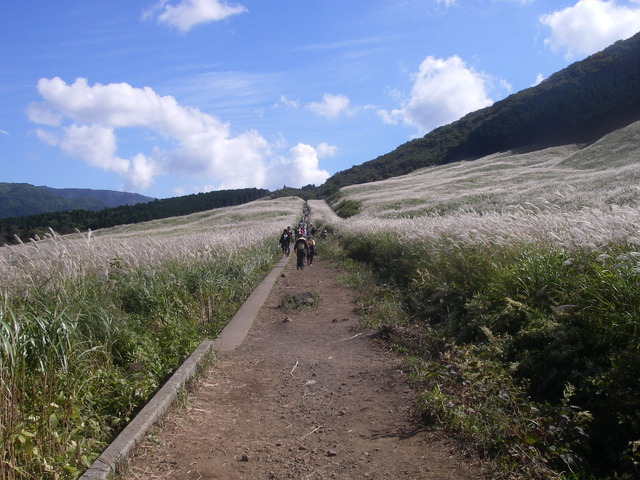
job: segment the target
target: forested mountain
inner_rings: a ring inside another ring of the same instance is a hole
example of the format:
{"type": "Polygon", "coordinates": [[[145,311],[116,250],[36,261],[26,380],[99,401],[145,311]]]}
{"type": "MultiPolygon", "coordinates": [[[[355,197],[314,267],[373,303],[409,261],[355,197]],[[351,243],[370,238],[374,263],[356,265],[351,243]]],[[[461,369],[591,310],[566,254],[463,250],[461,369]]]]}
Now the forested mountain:
{"type": "Polygon", "coordinates": [[[155,198],[142,195],[136,193],[124,192],[109,190],[98,190],[90,189],[70,188],[58,189],[45,186],[40,187],[41,188],[63,198],[74,200],[80,200],[93,197],[97,199],[106,207],[116,207],[124,205],[133,205],[139,203],[145,203],[155,200],[155,198]]]}
{"type": "Polygon", "coordinates": [[[92,210],[98,210],[106,208],[148,202],[155,199],[134,193],[105,190],[79,189],[57,189],[44,186],[35,186],[24,183],[0,183],[0,218],[13,217],[59,211],[79,209],[92,210]]]}
{"type": "Polygon", "coordinates": [[[59,234],[71,233],[76,229],[81,230],[105,228],[123,224],[134,223],[189,214],[217,208],[242,204],[261,198],[268,194],[268,190],[252,188],[242,189],[215,191],[147,202],[104,209],[96,211],[84,210],[69,210],[17,217],[11,217],[0,219],[0,243],[16,243],[16,235],[24,240],[32,238],[36,235],[42,237],[51,228],[59,234]]]}
{"type": "Polygon", "coordinates": [[[393,151],[372,160],[335,174],[320,188],[325,196],[343,186],[368,182],[405,174],[422,167],[438,165],[460,160],[471,160],[496,152],[511,150],[536,150],[544,147],[575,143],[591,142],[640,118],[640,33],[627,40],[619,41],[607,48],[554,74],[538,85],[512,95],[486,108],[470,113],[454,123],[438,128],[421,138],[405,143],[393,151]]]}

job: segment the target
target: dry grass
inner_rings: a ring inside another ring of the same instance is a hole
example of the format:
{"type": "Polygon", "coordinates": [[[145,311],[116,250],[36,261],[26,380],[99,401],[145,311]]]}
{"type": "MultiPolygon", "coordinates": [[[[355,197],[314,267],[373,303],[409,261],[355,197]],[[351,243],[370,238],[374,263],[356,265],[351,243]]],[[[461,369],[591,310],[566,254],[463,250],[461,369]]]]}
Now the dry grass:
{"type": "Polygon", "coordinates": [[[455,242],[474,244],[525,242],[545,243],[567,248],[583,247],[595,249],[612,242],[640,244],[640,169],[636,166],[640,154],[640,122],[613,133],[590,146],[566,146],[526,153],[501,152],[472,162],[461,162],[419,170],[408,175],[377,182],[346,187],[341,190],[340,201],[349,200],[361,204],[361,213],[345,220],[337,218],[329,208],[316,201],[309,202],[315,216],[343,231],[367,233],[385,232],[394,234],[404,239],[415,237],[427,240],[447,238],[455,242]]]}
{"type": "Polygon", "coordinates": [[[17,290],[23,292],[31,286],[80,278],[86,274],[107,274],[115,262],[121,268],[132,268],[158,265],[168,261],[175,261],[222,256],[229,257],[244,249],[272,238],[276,246],[282,229],[296,221],[304,203],[300,198],[289,197],[281,199],[268,201],[261,200],[238,206],[218,209],[186,216],[148,222],[62,237],[53,232],[45,239],[15,246],[0,247],[0,294],[7,295],[17,290]]]}
{"type": "Polygon", "coordinates": [[[526,153],[503,152],[470,162],[461,162],[423,169],[404,176],[367,184],[346,187],[341,190],[342,198],[362,203],[365,211],[378,217],[399,217],[454,213],[471,210],[480,212],[501,210],[512,206],[529,204],[540,210],[569,211],[605,205],[622,205],[635,207],[640,205],[640,171],[637,167],[637,161],[640,156],[640,122],[608,135],[594,144],[582,148],[576,145],[557,147],[526,153]]]}

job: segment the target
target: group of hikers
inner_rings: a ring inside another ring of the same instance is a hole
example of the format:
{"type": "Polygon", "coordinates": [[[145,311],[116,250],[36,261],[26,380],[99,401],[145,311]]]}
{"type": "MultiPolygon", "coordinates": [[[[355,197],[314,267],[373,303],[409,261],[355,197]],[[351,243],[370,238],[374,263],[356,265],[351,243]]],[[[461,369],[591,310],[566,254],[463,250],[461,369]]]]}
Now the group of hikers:
{"type": "MultiPolygon", "coordinates": [[[[289,225],[281,234],[279,242],[282,248],[283,256],[289,256],[291,252],[291,245],[293,242],[293,249],[297,258],[297,269],[303,270],[305,265],[312,265],[314,256],[316,255],[316,243],[314,238],[319,230],[315,226],[308,222],[307,210],[305,210],[304,215],[300,221],[294,232],[289,225]]],[[[321,238],[326,238],[326,230],[322,230],[321,238]]]]}

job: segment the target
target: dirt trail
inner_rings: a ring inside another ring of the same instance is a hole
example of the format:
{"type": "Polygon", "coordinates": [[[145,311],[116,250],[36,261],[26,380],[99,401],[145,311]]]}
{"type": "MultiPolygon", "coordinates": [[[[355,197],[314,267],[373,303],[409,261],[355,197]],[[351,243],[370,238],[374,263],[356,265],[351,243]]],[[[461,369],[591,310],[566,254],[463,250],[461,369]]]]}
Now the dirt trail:
{"type": "Polygon", "coordinates": [[[413,409],[416,393],[409,388],[397,358],[371,339],[371,332],[361,330],[353,310],[353,293],[338,285],[335,271],[319,257],[302,271],[297,271],[293,257],[272,290],[247,338],[237,350],[221,356],[219,361],[200,377],[185,409],[175,408],[140,446],[130,464],[131,478],[191,480],[226,479],[481,479],[481,473],[454,453],[441,434],[417,429],[413,409]],[[284,310],[280,304],[284,293],[295,294],[313,291],[319,298],[319,306],[308,309],[284,310]]]}

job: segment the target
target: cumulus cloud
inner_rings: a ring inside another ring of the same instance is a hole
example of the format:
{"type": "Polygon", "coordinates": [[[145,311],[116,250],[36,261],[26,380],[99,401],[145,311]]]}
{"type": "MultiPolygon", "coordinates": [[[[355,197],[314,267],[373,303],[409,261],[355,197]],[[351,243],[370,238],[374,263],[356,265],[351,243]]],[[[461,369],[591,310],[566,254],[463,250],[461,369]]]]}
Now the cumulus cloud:
{"type": "Polygon", "coordinates": [[[343,114],[351,115],[350,102],[348,96],[342,95],[324,94],[321,102],[313,102],[307,105],[308,109],[316,114],[330,119],[334,119],[343,114]]]}
{"type": "Polygon", "coordinates": [[[288,151],[287,155],[278,157],[272,162],[271,169],[274,173],[274,179],[279,180],[279,186],[295,186],[288,182],[291,175],[299,181],[299,186],[303,186],[311,184],[319,185],[323,183],[330,175],[327,171],[319,169],[319,159],[336,154],[336,148],[323,143],[315,147],[303,143],[299,143],[288,151]]]}
{"type": "Polygon", "coordinates": [[[185,33],[195,26],[199,24],[222,20],[232,15],[243,13],[248,10],[242,5],[230,5],[222,0],[181,0],[175,5],[168,4],[168,0],[160,0],[143,13],[143,19],[155,19],[159,23],[166,24],[179,30],[185,33]]]}
{"type": "Polygon", "coordinates": [[[430,56],[421,63],[418,72],[413,75],[414,81],[410,98],[406,100],[401,108],[389,111],[385,110],[378,110],[378,114],[385,123],[392,124],[402,123],[416,127],[423,133],[428,132],[434,128],[455,121],[470,112],[487,106],[493,103],[486,93],[489,87],[487,78],[466,65],[460,57],[454,56],[447,59],[440,59],[430,56]]]}
{"type": "Polygon", "coordinates": [[[540,17],[540,22],[551,30],[550,36],[545,39],[545,44],[555,51],[563,51],[567,59],[580,55],[588,55],[603,49],[618,40],[629,38],[640,30],[640,6],[636,7],[622,5],[615,0],[606,1],[602,0],[579,0],[575,5],[540,17]]]}
{"type": "Polygon", "coordinates": [[[532,86],[536,86],[543,82],[545,79],[545,77],[541,74],[539,73],[536,77],[536,78],[532,86]]]}
{"type": "Polygon", "coordinates": [[[333,149],[324,143],[315,148],[301,144],[297,147],[295,158],[303,157],[305,168],[276,168],[278,164],[297,165],[292,156],[278,157],[274,151],[281,147],[282,142],[271,145],[257,132],[252,130],[233,136],[230,125],[197,109],[180,105],[173,96],[160,96],[149,87],[137,88],[125,83],[89,85],[86,79],[79,78],[71,85],[57,77],[50,79],[41,79],[38,83],[38,91],[44,101],[28,106],[27,115],[31,121],[51,128],[40,128],[35,132],[41,140],[70,156],[79,158],[94,167],[120,174],[128,188],[147,189],[158,175],[196,176],[215,184],[215,188],[278,187],[284,182],[291,186],[301,186],[313,181],[322,184],[330,174],[319,168],[318,159],[333,149]],[[137,146],[126,135],[143,131],[147,143],[153,139],[154,145],[137,146]],[[119,154],[119,139],[127,138],[127,149],[149,149],[145,152],[137,151],[127,157],[119,154]]]}
{"type": "Polygon", "coordinates": [[[323,142],[324,143],[321,143],[317,146],[318,158],[322,158],[333,157],[337,154],[337,147],[328,144],[323,142]]]}

